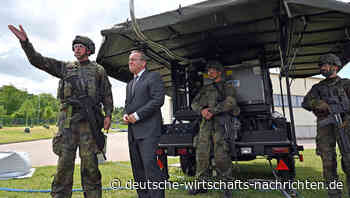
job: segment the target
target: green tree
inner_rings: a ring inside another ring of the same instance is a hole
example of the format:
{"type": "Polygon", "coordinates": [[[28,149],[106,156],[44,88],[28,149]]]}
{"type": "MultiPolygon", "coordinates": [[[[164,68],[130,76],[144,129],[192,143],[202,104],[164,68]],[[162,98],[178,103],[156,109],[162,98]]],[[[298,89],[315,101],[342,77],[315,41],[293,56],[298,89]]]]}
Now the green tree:
{"type": "Polygon", "coordinates": [[[4,117],[6,115],[6,111],[3,105],[0,105],[0,117],[4,117]]]}
{"type": "Polygon", "coordinates": [[[44,109],[43,115],[42,119],[47,120],[55,119],[56,115],[51,106],[46,106],[44,109]]]}
{"type": "Polygon", "coordinates": [[[35,112],[35,108],[34,108],[32,100],[28,99],[24,101],[19,109],[11,115],[14,118],[26,118],[28,117],[29,119],[34,118],[35,112]]]}
{"type": "Polygon", "coordinates": [[[36,118],[44,119],[45,120],[52,119],[56,118],[56,116],[59,110],[59,104],[58,100],[51,95],[52,94],[42,93],[35,97],[36,116],[38,116],[36,118]]]}
{"type": "Polygon", "coordinates": [[[20,108],[10,116],[13,118],[17,118],[15,119],[22,118],[25,124],[28,125],[30,120],[34,117],[35,113],[35,111],[32,100],[30,99],[26,99],[22,104],[20,108]]]}
{"type": "Polygon", "coordinates": [[[26,99],[28,94],[26,91],[22,91],[18,89],[12,85],[5,85],[1,87],[0,88],[0,105],[2,105],[3,106],[5,110],[7,115],[10,115],[17,111],[21,106],[24,101],[23,99],[26,99]]]}
{"type": "Polygon", "coordinates": [[[124,113],[124,107],[114,107],[113,115],[112,116],[114,121],[122,122],[122,120],[124,113]]]}
{"type": "Polygon", "coordinates": [[[37,95],[31,94],[30,95],[27,91],[23,91],[18,89],[12,85],[5,85],[0,88],[0,118],[8,119],[11,124],[13,119],[24,119],[37,120],[38,118],[47,119],[55,119],[58,111],[59,111],[59,103],[57,99],[50,94],[45,93],[37,95]]]}

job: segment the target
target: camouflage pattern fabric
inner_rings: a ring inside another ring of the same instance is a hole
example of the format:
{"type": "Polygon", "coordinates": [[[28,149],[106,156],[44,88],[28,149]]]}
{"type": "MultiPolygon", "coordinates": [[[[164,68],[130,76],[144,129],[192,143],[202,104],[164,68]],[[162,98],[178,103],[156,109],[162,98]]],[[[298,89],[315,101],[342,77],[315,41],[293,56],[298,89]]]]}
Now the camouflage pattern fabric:
{"type": "Polygon", "coordinates": [[[31,64],[40,69],[45,71],[50,74],[61,79],[58,91],[58,97],[61,103],[59,117],[59,131],[53,139],[53,151],[59,156],[57,168],[57,172],[52,183],[52,197],[57,198],[66,198],[71,197],[72,187],[73,181],[74,163],[77,147],[79,147],[79,152],[81,159],[81,170],[82,184],[84,191],[84,197],[89,198],[99,198],[102,196],[101,191],[101,175],[98,166],[96,154],[98,149],[88,123],[80,113],[78,107],[65,103],[65,101],[77,93],[68,82],[61,80],[75,75],[79,76],[82,80],[83,85],[87,91],[88,95],[95,101],[97,105],[103,104],[103,109],[106,116],[111,116],[113,109],[113,101],[112,97],[111,86],[106,73],[103,67],[94,62],[87,61],[83,63],[75,62],[65,62],[43,56],[34,50],[32,45],[28,40],[20,43],[21,44],[31,64]]]}
{"type": "Polygon", "coordinates": [[[101,184],[101,174],[98,168],[98,162],[96,154],[98,150],[91,132],[88,122],[84,120],[71,122],[70,128],[64,128],[62,125],[65,120],[61,120],[58,134],[55,135],[62,139],[61,144],[59,147],[60,153],[57,166],[57,171],[52,184],[52,190],[51,195],[55,198],[67,198],[72,196],[72,192],[74,165],[77,148],[79,147],[79,155],[81,159],[81,179],[84,192],[84,197],[89,198],[97,198],[102,197],[101,184]]]}
{"type": "MultiPolygon", "coordinates": [[[[106,116],[111,116],[113,109],[113,103],[111,87],[108,77],[103,67],[95,62],[88,62],[81,64],[78,62],[65,62],[50,58],[45,57],[35,51],[32,45],[29,41],[21,42],[22,47],[24,50],[31,64],[40,69],[52,75],[61,79],[68,77],[72,75],[76,75],[80,74],[85,76],[87,79],[88,95],[92,97],[97,102],[102,103],[104,107],[104,111],[106,116]]],[[[71,86],[69,84],[65,84],[64,91],[64,95],[61,100],[72,96],[73,90],[71,90],[71,86]]]]}
{"type": "Polygon", "coordinates": [[[196,152],[196,177],[202,179],[208,179],[210,176],[208,172],[210,164],[210,150],[213,149],[214,153],[214,159],[219,178],[225,180],[231,179],[232,175],[232,163],[229,151],[229,146],[226,141],[224,141],[223,127],[219,123],[216,116],[224,112],[230,112],[237,116],[239,113],[239,108],[237,105],[235,98],[235,90],[231,82],[224,83],[224,81],[216,84],[219,89],[224,91],[226,98],[222,101],[218,103],[218,98],[221,97],[219,92],[213,84],[208,85],[202,88],[199,93],[194,99],[192,103],[192,110],[199,112],[205,108],[209,108],[209,111],[215,115],[209,120],[203,118],[200,126],[200,130],[195,142],[196,152]]]}
{"type": "MultiPolygon", "coordinates": [[[[336,141],[339,145],[339,136],[336,129],[334,125],[328,125],[324,127],[317,126],[316,147],[316,154],[320,156],[322,160],[323,170],[323,175],[324,179],[327,184],[333,181],[338,181],[337,166],[336,141]]],[[[341,98],[350,96],[350,80],[346,79],[342,79],[338,77],[331,79],[326,79],[315,85],[312,88],[307,94],[304,99],[302,105],[306,110],[313,111],[319,121],[326,117],[328,113],[322,112],[317,112],[317,108],[320,106],[324,106],[324,100],[327,96],[327,92],[331,89],[337,90],[338,96],[341,98]]],[[[349,181],[350,183],[350,153],[345,153],[340,149],[341,154],[342,158],[342,169],[346,173],[348,193],[350,189],[349,181]]],[[[346,133],[350,133],[350,125],[349,127],[350,119],[350,113],[343,116],[344,124],[345,129],[346,133]]],[[[328,197],[336,198],[341,197],[341,190],[335,190],[330,189],[328,192],[328,197]]]]}

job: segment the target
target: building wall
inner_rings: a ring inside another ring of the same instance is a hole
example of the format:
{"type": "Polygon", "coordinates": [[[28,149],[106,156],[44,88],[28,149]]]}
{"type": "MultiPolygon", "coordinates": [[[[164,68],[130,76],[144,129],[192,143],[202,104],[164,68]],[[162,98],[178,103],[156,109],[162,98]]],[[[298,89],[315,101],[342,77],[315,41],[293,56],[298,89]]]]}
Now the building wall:
{"type": "Polygon", "coordinates": [[[164,104],[161,108],[162,115],[163,119],[163,123],[165,124],[169,124],[172,123],[173,111],[172,102],[171,97],[167,96],[165,96],[165,99],[164,104]]]}
{"type": "MultiPolygon", "coordinates": [[[[312,87],[315,84],[322,80],[322,78],[314,77],[307,78],[295,79],[292,81],[291,90],[292,101],[293,107],[293,111],[296,135],[297,138],[314,138],[316,135],[316,118],[313,113],[305,110],[301,107],[301,103],[303,98],[312,87]],[[297,99],[297,101],[293,101],[293,99],[297,99]]],[[[279,86],[280,85],[279,81],[278,74],[271,74],[271,79],[273,86],[273,93],[276,95],[280,95],[281,93],[279,86]]],[[[290,115],[288,107],[286,105],[287,101],[284,99],[285,105],[285,113],[286,118],[290,121],[290,115]]],[[[275,111],[279,112],[279,113],[283,114],[282,105],[275,105],[275,111]]],[[[285,87],[285,78],[282,78],[282,86],[285,87]]],[[[288,90],[284,89],[282,94],[286,96],[287,91],[288,90]]]]}

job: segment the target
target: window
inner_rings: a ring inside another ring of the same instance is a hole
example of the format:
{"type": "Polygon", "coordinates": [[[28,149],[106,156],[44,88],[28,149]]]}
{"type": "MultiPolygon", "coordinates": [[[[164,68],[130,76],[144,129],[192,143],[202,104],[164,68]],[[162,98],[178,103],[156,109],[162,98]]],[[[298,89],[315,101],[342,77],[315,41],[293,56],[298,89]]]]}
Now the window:
{"type": "MultiPolygon", "coordinates": [[[[304,96],[299,96],[293,95],[291,96],[292,106],[294,108],[300,108],[303,100],[304,96]]],[[[273,95],[274,105],[276,107],[282,107],[282,98],[280,94],[275,94],[273,95]]],[[[285,108],[286,107],[288,107],[288,99],[286,95],[283,95],[283,100],[285,108]]]]}

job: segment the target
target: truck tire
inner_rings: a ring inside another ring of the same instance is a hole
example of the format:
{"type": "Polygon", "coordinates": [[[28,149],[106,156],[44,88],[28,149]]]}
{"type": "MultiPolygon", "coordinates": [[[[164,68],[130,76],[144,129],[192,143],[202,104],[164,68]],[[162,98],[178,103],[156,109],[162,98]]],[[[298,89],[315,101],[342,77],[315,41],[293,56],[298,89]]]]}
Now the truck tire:
{"type": "Polygon", "coordinates": [[[195,154],[190,153],[185,155],[180,155],[180,164],[181,168],[184,173],[185,174],[189,176],[194,176],[196,173],[196,159],[195,154]]]}

